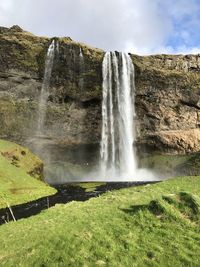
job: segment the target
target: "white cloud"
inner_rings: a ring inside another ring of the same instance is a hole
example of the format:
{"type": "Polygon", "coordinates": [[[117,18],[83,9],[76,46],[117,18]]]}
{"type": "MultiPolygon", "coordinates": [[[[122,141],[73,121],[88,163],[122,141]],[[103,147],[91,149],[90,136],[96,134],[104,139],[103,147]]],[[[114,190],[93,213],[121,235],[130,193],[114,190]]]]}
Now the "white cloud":
{"type": "Polygon", "coordinates": [[[200,54],[200,46],[192,47],[188,47],[185,45],[179,46],[175,48],[174,48],[171,46],[157,46],[152,49],[151,50],[147,47],[142,50],[140,49],[142,48],[135,47],[131,44],[127,44],[126,51],[131,52],[135,54],[144,55],[164,54],[200,54]]]}
{"type": "MultiPolygon", "coordinates": [[[[168,54],[200,54],[200,46],[196,47],[188,47],[184,45],[182,46],[180,46],[175,49],[171,47],[166,47],[165,49],[165,53],[168,54]]],[[[164,48],[163,49],[164,51],[164,48]]]]}
{"type": "MultiPolygon", "coordinates": [[[[188,16],[195,13],[197,9],[196,0],[176,0],[156,0],[152,1],[146,0],[77,0],[70,1],[62,0],[1,0],[0,5],[0,24],[10,26],[14,24],[18,24],[25,29],[39,35],[56,36],[69,36],[78,41],[82,41],[94,46],[102,48],[106,50],[128,50],[134,53],[145,54],[168,51],[172,50],[176,53],[176,48],[167,46],[167,41],[173,34],[177,39],[177,34],[180,34],[185,42],[191,37],[188,31],[188,27],[185,29],[181,29],[181,33],[175,33],[173,23],[175,19],[181,21],[184,16],[188,16]]],[[[198,17],[192,16],[194,20],[198,22],[198,17]]]]}
{"type": "Polygon", "coordinates": [[[13,1],[11,0],[5,0],[7,1],[4,0],[2,2],[1,0],[0,7],[1,8],[3,9],[1,10],[8,11],[12,8],[13,1]]]}
{"type": "Polygon", "coordinates": [[[13,0],[1,0],[0,5],[0,22],[1,24],[6,26],[9,25],[9,19],[11,10],[12,12],[13,6],[13,0]]]}

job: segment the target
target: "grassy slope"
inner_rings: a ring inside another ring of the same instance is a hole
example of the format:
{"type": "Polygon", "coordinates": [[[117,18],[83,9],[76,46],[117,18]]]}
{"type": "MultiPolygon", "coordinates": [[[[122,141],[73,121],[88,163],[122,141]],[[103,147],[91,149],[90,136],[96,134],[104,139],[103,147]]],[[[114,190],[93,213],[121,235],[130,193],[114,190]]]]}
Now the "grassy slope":
{"type": "MultiPolygon", "coordinates": [[[[103,183],[99,182],[84,182],[82,183],[75,183],[74,186],[79,186],[84,189],[85,189],[86,192],[90,192],[95,191],[98,186],[105,185],[105,183],[101,182],[103,183]]],[[[70,184],[73,185],[73,184],[74,183],[70,184]]]]}
{"type": "Polygon", "coordinates": [[[0,153],[13,165],[23,168],[29,175],[30,172],[33,177],[38,179],[42,179],[41,174],[43,166],[43,163],[37,156],[30,152],[30,150],[15,143],[3,140],[0,139],[0,153]]]}
{"type": "Polygon", "coordinates": [[[200,266],[200,253],[199,204],[199,199],[195,195],[200,197],[200,177],[184,177],[148,186],[143,186],[110,192],[98,198],[92,199],[83,203],[75,202],[65,205],[59,205],[31,218],[0,227],[0,266],[105,266],[117,267],[134,266],[200,266]],[[192,204],[183,209],[183,204],[179,209],[179,204],[170,204],[160,198],[165,195],[172,194],[178,198],[176,194],[182,191],[189,191],[189,199],[198,199],[188,204],[195,203],[195,209],[192,204]],[[158,199],[158,202],[152,202],[153,199],[158,199]],[[196,216],[191,216],[191,213],[196,216]]]}
{"type": "Polygon", "coordinates": [[[36,171],[34,174],[34,170],[36,170],[37,165],[40,165],[40,160],[36,157],[28,150],[10,142],[0,140],[0,208],[7,207],[7,203],[11,205],[19,204],[24,202],[28,202],[35,199],[55,193],[55,190],[44,183],[32,177],[28,173],[33,171],[33,176],[38,176],[36,171]],[[21,150],[23,152],[21,155],[21,150]]]}

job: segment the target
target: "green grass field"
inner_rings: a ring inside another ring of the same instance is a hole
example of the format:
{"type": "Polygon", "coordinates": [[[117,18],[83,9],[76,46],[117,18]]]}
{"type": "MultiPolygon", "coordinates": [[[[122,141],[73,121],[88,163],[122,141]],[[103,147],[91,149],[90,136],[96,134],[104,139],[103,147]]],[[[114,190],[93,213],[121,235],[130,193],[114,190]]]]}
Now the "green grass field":
{"type": "Polygon", "coordinates": [[[97,198],[84,202],[74,202],[64,205],[58,205],[30,218],[7,224],[0,227],[0,266],[74,266],[92,266],[130,267],[135,266],[167,266],[171,267],[190,266],[200,266],[200,197],[200,177],[182,177],[151,185],[136,187],[109,192],[97,198]]]}
{"type": "Polygon", "coordinates": [[[0,208],[8,207],[6,206],[10,205],[14,205],[23,203],[27,202],[46,196],[53,194],[57,191],[46,184],[35,178],[39,178],[39,169],[41,168],[42,162],[27,149],[10,142],[0,140],[0,208]]]}

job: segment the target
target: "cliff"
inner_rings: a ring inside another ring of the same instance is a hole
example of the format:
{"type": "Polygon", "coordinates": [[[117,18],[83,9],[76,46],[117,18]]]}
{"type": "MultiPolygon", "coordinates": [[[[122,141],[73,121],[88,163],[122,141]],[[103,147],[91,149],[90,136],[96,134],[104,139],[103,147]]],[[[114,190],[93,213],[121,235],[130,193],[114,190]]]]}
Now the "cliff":
{"type": "Polygon", "coordinates": [[[200,147],[199,117],[200,113],[200,55],[159,55],[144,57],[140,57],[132,55],[136,70],[136,107],[138,118],[138,142],[146,144],[162,151],[180,153],[195,152],[199,151],[200,147]]]}
{"type": "MultiPolygon", "coordinates": [[[[131,55],[135,68],[137,126],[137,144],[139,148],[145,148],[173,153],[181,153],[196,152],[200,150],[200,134],[199,130],[200,100],[200,55],[166,55],[144,56],[131,55]]],[[[59,45],[55,58],[52,75],[45,128],[45,136],[53,142],[63,144],[82,144],[99,143],[101,132],[102,69],[103,50],[92,48],[84,44],[75,42],[68,37],[56,38],[59,45]]],[[[33,130],[36,126],[38,114],[38,101],[42,84],[46,52],[52,39],[44,37],[38,37],[24,31],[18,25],[10,28],[0,28],[0,121],[1,125],[0,137],[24,143],[33,134],[33,130]]]]}

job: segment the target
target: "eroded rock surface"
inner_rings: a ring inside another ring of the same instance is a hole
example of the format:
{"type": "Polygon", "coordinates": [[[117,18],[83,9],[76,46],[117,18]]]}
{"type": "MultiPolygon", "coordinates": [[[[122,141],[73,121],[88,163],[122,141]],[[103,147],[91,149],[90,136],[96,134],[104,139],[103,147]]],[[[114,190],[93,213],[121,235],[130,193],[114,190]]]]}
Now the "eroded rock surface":
{"type": "Polygon", "coordinates": [[[160,55],[146,57],[132,56],[136,69],[136,107],[138,118],[138,124],[137,128],[138,134],[138,143],[156,149],[172,153],[182,153],[195,152],[200,150],[200,143],[198,138],[196,137],[199,132],[199,118],[200,112],[199,108],[200,92],[200,73],[199,69],[200,63],[200,55],[176,55],[172,56],[168,55],[160,55]],[[167,142],[164,136],[169,138],[167,142]]]}

